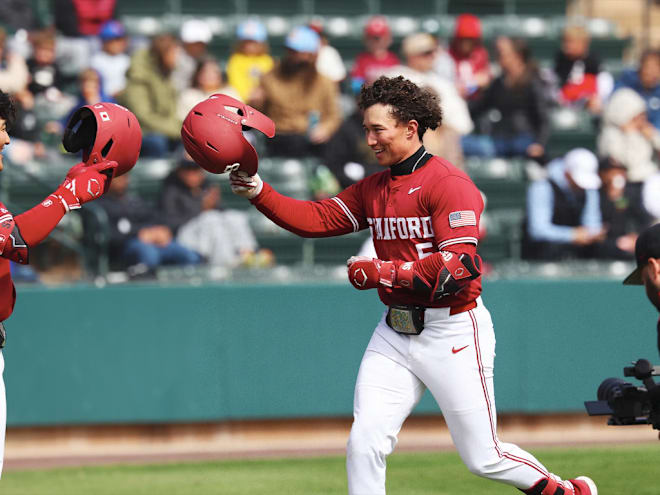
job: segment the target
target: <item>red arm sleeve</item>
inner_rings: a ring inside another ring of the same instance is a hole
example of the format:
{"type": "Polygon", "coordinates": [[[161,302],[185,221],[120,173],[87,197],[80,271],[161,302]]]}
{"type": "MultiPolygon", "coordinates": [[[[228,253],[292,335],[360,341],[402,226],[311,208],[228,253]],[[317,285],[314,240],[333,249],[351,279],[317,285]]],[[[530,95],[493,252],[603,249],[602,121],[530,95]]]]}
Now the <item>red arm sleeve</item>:
{"type": "Polygon", "coordinates": [[[66,212],[60,200],[51,195],[39,204],[14,218],[23,239],[28,246],[35,246],[45,239],[57,225],[66,212]]]}
{"type": "Polygon", "coordinates": [[[359,198],[359,183],[351,186],[332,198],[319,201],[304,201],[290,198],[278,193],[269,184],[264,183],[262,192],[251,201],[261,212],[279,226],[302,237],[330,237],[358,231],[366,228],[367,224],[359,198]]]}

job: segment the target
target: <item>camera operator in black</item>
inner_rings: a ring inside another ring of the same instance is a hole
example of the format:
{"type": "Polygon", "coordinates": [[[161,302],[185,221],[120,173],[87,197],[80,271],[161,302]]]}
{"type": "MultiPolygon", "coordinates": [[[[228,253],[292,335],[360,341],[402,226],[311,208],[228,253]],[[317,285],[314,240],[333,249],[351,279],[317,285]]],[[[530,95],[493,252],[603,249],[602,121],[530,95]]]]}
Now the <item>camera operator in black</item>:
{"type": "MultiPolygon", "coordinates": [[[[660,311],[660,223],[643,230],[636,241],[635,248],[635,256],[637,263],[637,268],[622,282],[627,285],[644,285],[647,296],[651,303],[660,311]]],[[[658,348],[660,352],[660,318],[658,324],[658,348]]]]}

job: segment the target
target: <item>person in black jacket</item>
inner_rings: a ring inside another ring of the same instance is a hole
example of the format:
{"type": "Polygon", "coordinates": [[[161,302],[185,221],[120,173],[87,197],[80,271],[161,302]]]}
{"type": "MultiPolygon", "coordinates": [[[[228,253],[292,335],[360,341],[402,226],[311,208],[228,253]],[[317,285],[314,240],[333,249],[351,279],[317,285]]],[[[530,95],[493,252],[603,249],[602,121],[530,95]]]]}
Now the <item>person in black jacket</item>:
{"type": "Polygon", "coordinates": [[[600,206],[603,224],[606,228],[607,234],[597,252],[597,257],[612,259],[633,259],[635,243],[639,232],[652,223],[652,217],[644,208],[642,204],[631,200],[630,194],[626,194],[627,187],[627,169],[624,165],[612,158],[605,158],[600,161],[599,172],[602,182],[602,186],[600,190],[600,206]]]}
{"type": "Polygon", "coordinates": [[[159,208],[179,244],[200,253],[209,265],[232,267],[241,265],[246,266],[267,266],[273,263],[273,257],[270,251],[258,248],[257,242],[248,221],[246,212],[230,209],[226,210],[221,207],[221,196],[219,187],[208,181],[207,173],[194,162],[184,156],[164,182],[159,201],[159,208]]]}
{"type": "Polygon", "coordinates": [[[549,134],[549,124],[547,112],[547,100],[542,82],[538,75],[527,45],[524,41],[502,37],[497,40],[498,61],[502,69],[502,74],[491,83],[480,98],[469,102],[469,107],[472,118],[475,123],[482,116],[488,116],[480,135],[468,135],[463,138],[464,154],[490,157],[497,156],[528,156],[535,159],[541,159],[545,153],[545,147],[549,134]]]}
{"type": "Polygon", "coordinates": [[[128,191],[130,173],[113,178],[109,191],[97,203],[107,212],[110,228],[110,247],[109,254],[111,263],[130,268],[130,271],[136,273],[153,272],[158,266],[166,264],[179,265],[193,265],[201,262],[201,256],[196,252],[181,245],[174,240],[171,228],[162,221],[153,207],[138,196],[128,191]]]}
{"type": "Polygon", "coordinates": [[[176,168],[165,178],[158,201],[160,210],[163,214],[167,224],[175,236],[183,225],[204,211],[219,209],[221,196],[219,187],[209,182],[205,172],[194,162],[184,158],[179,161],[176,168]]]}

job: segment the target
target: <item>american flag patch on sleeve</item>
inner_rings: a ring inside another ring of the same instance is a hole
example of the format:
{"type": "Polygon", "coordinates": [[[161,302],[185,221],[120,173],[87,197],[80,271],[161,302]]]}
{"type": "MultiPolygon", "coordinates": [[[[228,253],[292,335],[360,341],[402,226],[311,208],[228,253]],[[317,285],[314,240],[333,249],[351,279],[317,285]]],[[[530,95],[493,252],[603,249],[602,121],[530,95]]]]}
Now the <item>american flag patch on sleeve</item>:
{"type": "Polygon", "coordinates": [[[477,226],[475,212],[471,210],[465,210],[463,211],[457,211],[449,213],[449,224],[451,228],[454,228],[466,226],[477,226]]]}

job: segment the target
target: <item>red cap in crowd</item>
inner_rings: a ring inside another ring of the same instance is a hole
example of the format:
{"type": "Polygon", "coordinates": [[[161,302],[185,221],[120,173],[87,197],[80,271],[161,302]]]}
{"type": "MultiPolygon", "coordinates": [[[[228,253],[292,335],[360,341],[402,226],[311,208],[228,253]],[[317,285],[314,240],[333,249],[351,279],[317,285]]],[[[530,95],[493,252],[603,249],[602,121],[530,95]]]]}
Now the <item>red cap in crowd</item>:
{"type": "Polygon", "coordinates": [[[368,37],[384,37],[390,35],[390,29],[387,20],[384,16],[374,16],[369,19],[365,27],[365,35],[368,37]]]}
{"type": "Polygon", "coordinates": [[[455,26],[454,37],[457,38],[469,38],[480,39],[482,36],[482,31],[480,19],[476,16],[471,14],[462,14],[457,17],[455,26]]]}

